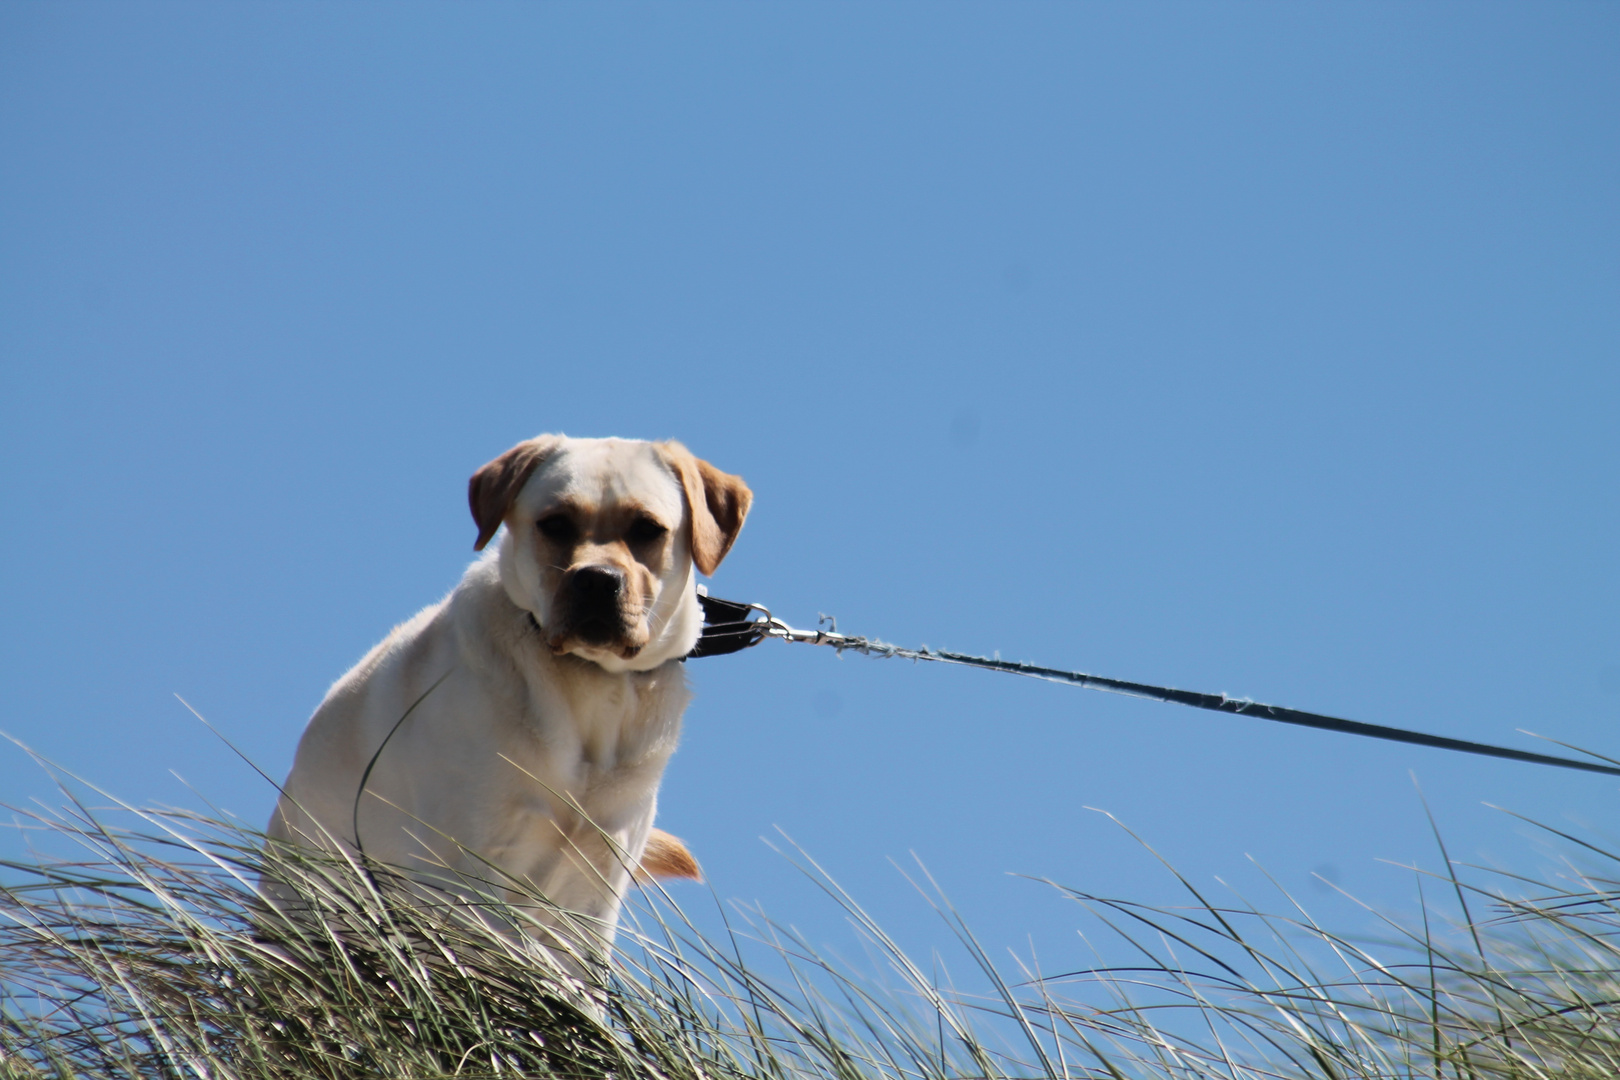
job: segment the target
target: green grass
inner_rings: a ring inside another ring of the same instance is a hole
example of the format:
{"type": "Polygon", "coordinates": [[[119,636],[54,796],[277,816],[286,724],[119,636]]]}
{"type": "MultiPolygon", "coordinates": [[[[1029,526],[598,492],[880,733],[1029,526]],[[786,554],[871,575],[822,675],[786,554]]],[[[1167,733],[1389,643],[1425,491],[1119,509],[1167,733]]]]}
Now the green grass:
{"type": "MultiPolygon", "coordinates": [[[[1387,924],[1380,943],[1354,942],[1315,922],[1283,893],[1278,913],[1209,897],[1184,880],[1185,907],[1148,907],[1053,885],[1082,906],[1098,961],[1086,970],[1041,974],[1021,964],[994,964],[944,898],[923,879],[973,967],[974,990],[952,989],[910,958],[813,863],[794,855],[868,941],[878,962],[866,973],[825,957],[792,931],[757,917],[705,938],[665,896],[644,895],[624,924],[605,993],[585,994],[544,953],[490,933],[449,909],[400,902],[342,860],[291,852],[274,871],[318,917],[286,918],[262,905],[254,888],[265,863],[259,835],[218,819],[172,811],[94,813],[78,805],[30,825],[80,848],[75,858],[8,863],[0,900],[0,1075],[9,1078],[599,1077],[650,1078],[814,1077],[829,1080],[968,1077],[1610,1078],[1620,1076],[1620,884],[1571,867],[1556,888],[1496,874],[1474,884],[1453,876],[1429,879],[1433,907],[1387,924]]],[[[1614,855],[1564,837],[1586,863],[1612,868],[1614,855]]],[[[499,909],[491,917],[523,923],[525,910],[499,909]]]]}

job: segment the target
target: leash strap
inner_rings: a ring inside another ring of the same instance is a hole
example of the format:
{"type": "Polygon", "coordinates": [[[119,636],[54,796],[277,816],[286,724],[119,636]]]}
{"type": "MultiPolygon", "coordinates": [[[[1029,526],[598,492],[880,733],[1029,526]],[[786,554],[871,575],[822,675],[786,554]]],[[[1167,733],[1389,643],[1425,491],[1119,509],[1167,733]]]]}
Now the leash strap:
{"type": "Polygon", "coordinates": [[[699,600],[704,612],[704,627],[698,642],[687,658],[698,658],[733,653],[757,644],[769,636],[768,611],[765,619],[749,619],[756,610],[763,611],[759,606],[723,600],[700,593],[699,600]]]}
{"type": "Polygon", "coordinates": [[[1312,728],[1460,752],[1616,776],[1620,776],[1620,764],[1604,757],[1605,764],[1537,753],[1345,719],[1216,694],[1201,693],[944,650],[906,649],[877,639],[837,633],[836,620],[822,619],[831,629],[801,630],[786,625],[761,605],[740,603],[699,595],[705,614],[704,632],[690,658],[735,653],[770,638],[829,646],[841,653],[847,650],[870,656],[938,662],[1002,672],[1108,692],[1312,728]]]}

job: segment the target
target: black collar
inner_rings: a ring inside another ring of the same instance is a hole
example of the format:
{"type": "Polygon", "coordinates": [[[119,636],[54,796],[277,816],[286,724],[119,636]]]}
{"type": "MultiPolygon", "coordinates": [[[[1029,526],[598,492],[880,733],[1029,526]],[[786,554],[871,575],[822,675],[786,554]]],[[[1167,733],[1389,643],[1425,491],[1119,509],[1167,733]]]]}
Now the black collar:
{"type": "MultiPolygon", "coordinates": [[[[751,620],[747,617],[755,610],[751,605],[728,601],[700,594],[698,598],[704,612],[704,624],[700,638],[690,653],[680,659],[700,658],[734,653],[757,644],[766,636],[767,624],[762,620],[751,620]]],[[[544,631],[532,611],[525,611],[528,625],[537,634],[544,636],[544,631]]]]}

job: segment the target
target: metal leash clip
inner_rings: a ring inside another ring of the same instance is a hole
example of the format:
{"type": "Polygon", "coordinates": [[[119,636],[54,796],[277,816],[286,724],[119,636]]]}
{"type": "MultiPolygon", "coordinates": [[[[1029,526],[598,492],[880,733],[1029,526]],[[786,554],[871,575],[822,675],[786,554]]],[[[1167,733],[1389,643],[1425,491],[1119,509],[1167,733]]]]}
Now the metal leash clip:
{"type": "Polygon", "coordinates": [[[730,601],[712,597],[700,588],[698,597],[704,613],[704,626],[698,642],[687,658],[698,658],[734,653],[758,644],[769,637],[841,648],[849,644],[849,638],[836,632],[836,622],[832,631],[795,629],[776,617],[762,604],[730,601]]]}

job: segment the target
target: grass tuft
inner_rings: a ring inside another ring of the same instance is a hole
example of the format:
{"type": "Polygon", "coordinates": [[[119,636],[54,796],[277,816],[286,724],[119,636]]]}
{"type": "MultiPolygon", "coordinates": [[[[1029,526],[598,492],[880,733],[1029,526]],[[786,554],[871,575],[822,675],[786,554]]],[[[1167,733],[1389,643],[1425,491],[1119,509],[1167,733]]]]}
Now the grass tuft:
{"type": "MultiPolygon", "coordinates": [[[[1607,1078],[1620,1077],[1620,883],[1572,869],[1559,888],[1498,875],[1483,887],[1451,874],[1433,883],[1462,901],[1467,921],[1446,925],[1427,909],[1413,928],[1389,919],[1382,943],[1354,942],[1318,924],[1287,896],[1281,914],[1209,898],[1184,880],[1186,907],[1150,907],[1054,885],[1112,937],[1095,966],[1055,973],[995,963],[925,874],[921,882],[977,969],[974,992],[941,986],[814,863],[795,855],[889,969],[867,975],[826,957],[789,929],[757,915],[716,941],[699,932],[665,896],[643,896],[628,917],[605,990],[587,991],[545,952],[484,929],[526,922],[525,912],[496,905],[481,922],[423,902],[406,903],[348,862],[312,852],[286,852],[267,868],[262,836],[225,821],[180,811],[142,811],[121,828],[78,805],[28,824],[79,847],[78,856],[3,863],[12,882],[0,888],[0,1077],[35,1080],[431,1077],[801,1078],[863,1080],[1030,1077],[1202,1080],[1206,1078],[1607,1078]],[[261,901],[256,883],[269,868],[305,914],[291,917],[261,901]]],[[[1615,855],[1564,836],[1591,862],[1613,866],[1615,855]]]]}

